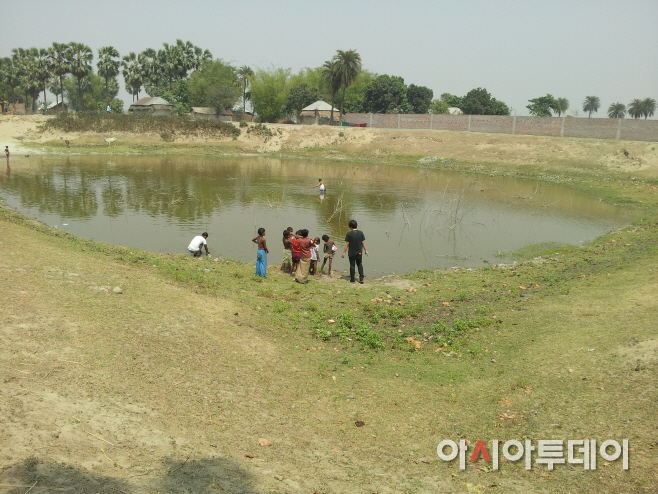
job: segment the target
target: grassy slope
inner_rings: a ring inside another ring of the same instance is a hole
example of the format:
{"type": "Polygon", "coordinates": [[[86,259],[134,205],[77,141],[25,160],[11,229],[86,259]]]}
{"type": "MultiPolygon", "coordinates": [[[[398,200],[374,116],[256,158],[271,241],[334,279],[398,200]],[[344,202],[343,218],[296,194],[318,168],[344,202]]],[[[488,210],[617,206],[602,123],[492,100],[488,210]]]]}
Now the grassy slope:
{"type": "MultiPolygon", "coordinates": [[[[3,274],[8,286],[2,335],[8,343],[2,351],[2,408],[12,418],[11,437],[2,439],[11,452],[2,460],[9,477],[22,480],[63,478],[80,485],[96,480],[125,491],[141,486],[164,490],[183,480],[199,490],[212,488],[219,476],[255,490],[346,492],[436,492],[437,486],[451,492],[482,491],[495,484],[507,492],[654,492],[658,485],[655,432],[656,372],[656,284],[658,234],[651,185],[625,177],[626,171],[595,166],[584,175],[573,163],[563,166],[546,161],[536,167],[559,172],[559,179],[607,189],[609,200],[636,204],[639,218],[635,226],[602,237],[584,247],[542,251],[542,259],[508,268],[414,273],[395,286],[372,283],[362,288],[322,281],[300,289],[274,270],[266,283],[251,277],[251,267],[239,263],[161,256],[76,239],[5,210],[2,214],[3,274]],[[559,466],[552,473],[538,466],[530,472],[503,462],[500,473],[487,472],[485,463],[461,473],[437,459],[434,451],[441,438],[460,439],[630,438],[632,470],[621,473],[618,462],[607,467],[599,458],[599,472],[559,466]],[[125,468],[114,467],[98,448],[106,445],[85,434],[90,428],[117,445],[104,451],[125,468]],[[19,459],[34,455],[43,463],[34,473],[19,459]],[[98,287],[123,284],[123,295],[111,295],[98,287]],[[259,436],[273,440],[273,447],[257,448],[259,436]],[[30,256],[17,255],[26,238],[30,245],[30,256]],[[391,294],[405,304],[377,302],[391,294]],[[53,422],[62,432],[56,441],[50,436],[53,422]],[[421,342],[420,350],[405,340],[410,336],[421,342]],[[61,460],[76,466],[63,474],[61,460]],[[365,420],[366,427],[355,428],[354,420],[365,420]]],[[[524,167],[494,162],[460,165],[509,173],[529,173],[524,167]]],[[[411,162],[410,156],[394,155],[395,160],[411,162]]]]}

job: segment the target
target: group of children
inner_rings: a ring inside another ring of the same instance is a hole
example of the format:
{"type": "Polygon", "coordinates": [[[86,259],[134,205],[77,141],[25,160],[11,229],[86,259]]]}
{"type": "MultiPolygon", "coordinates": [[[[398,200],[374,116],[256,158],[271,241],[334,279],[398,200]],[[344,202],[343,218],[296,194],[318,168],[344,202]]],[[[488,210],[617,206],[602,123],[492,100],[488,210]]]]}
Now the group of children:
{"type": "MultiPolygon", "coordinates": [[[[295,273],[295,282],[303,284],[307,283],[309,274],[316,276],[320,273],[324,274],[324,268],[328,261],[328,275],[331,276],[333,254],[339,249],[326,233],[322,237],[323,245],[318,237],[308,239],[308,229],[303,229],[293,233],[293,227],[288,227],[283,233],[283,261],[280,269],[284,273],[288,272],[291,276],[295,273]],[[320,248],[322,244],[323,260],[322,266],[318,269],[318,263],[320,259],[320,248]]],[[[348,252],[350,265],[350,282],[356,283],[355,277],[357,269],[359,274],[359,283],[363,283],[364,275],[362,260],[362,253],[368,255],[363,232],[357,229],[357,223],[353,218],[348,224],[350,231],[346,236],[342,258],[348,252]]],[[[258,236],[251,240],[258,245],[256,265],[256,276],[266,277],[268,251],[265,236],[265,228],[258,228],[258,236]]],[[[314,187],[319,187],[322,196],[325,192],[326,186],[320,177],[314,187]]]]}
{"type": "Polygon", "coordinates": [[[335,244],[326,233],[322,237],[323,245],[318,237],[308,239],[308,230],[299,230],[294,233],[292,227],[288,227],[283,233],[282,241],[284,246],[283,261],[280,269],[283,273],[287,272],[292,275],[301,265],[303,259],[309,259],[308,273],[314,276],[318,276],[318,265],[320,258],[320,247],[322,244],[323,262],[319,270],[320,273],[324,274],[324,268],[328,261],[328,275],[331,276],[333,254],[338,250],[335,244]]]}
{"type": "MultiPolygon", "coordinates": [[[[326,235],[322,236],[323,244],[318,237],[308,239],[308,229],[303,229],[293,233],[293,227],[288,227],[283,233],[282,243],[284,247],[281,271],[291,275],[295,274],[295,281],[299,283],[307,283],[309,274],[316,277],[319,273],[324,273],[324,267],[328,262],[328,273],[331,277],[333,255],[337,250],[335,243],[326,235]],[[323,264],[318,270],[318,263],[320,259],[320,249],[322,245],[323,264]]],[[[258,228],[258,236],[251,240],[258,245],[256,265],[256,276],[266,277],[268,247],[265,238],[265,228],[258,228]]]]}

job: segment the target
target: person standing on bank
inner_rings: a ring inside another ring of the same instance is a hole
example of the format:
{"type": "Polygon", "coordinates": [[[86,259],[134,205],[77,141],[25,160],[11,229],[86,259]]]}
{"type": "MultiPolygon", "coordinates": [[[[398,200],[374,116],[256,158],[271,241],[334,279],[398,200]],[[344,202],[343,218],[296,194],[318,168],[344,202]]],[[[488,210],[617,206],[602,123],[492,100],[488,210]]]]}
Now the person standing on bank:
{"type": "Polygon", "coordinates": [[[264,228],[258,228],[258,236],[251,240],[258,245],[255,275],[263,278],[267,278],[266,274],[267,266],[267,255],[269,252],[267,248],[266,241],[264,237],[266,232],[264,228]]]}
{"type": "Polygon", "coordinates": [[[355,266],[358,267],[359,277],[359,283],[363,284],[364,276],[364,272],[362,262],[362,252],[368,255],[364,233],[357,229],[357,222],[353,219],[349,221],[348,225],[350,229],[345,238],[345,245],[342,257],[344,258],[347,251],[350,265],[350,282],[355,284],[355,266]]]}
{"type": "Polygon", "coordinates": [[[5,153],[7,162],[7,166],[9,166],[9,162],[10,152],[8,146],[6,146],[5,149],[5,153]]]}
{"type": "Polygon", "coordinates": [[[204,232],[199,236],[194,237],[189,246],[188,245],[188,250],[191,256],[196,257],[202,256],[202,250],[205,246],[206,254],[210,255],[207,245],[206,239],[208,238],[208,232],[204,232]]]}
{"type": "Polygon", "coordinates": [[[300,260],[296,272],[295,280],[297,283],[306,284],[308,281],[308,277],[311,258],[311,249],[313,246],[313,241],[308,238],[308,229],[304,229],[293,235],[299,244],[300,252],[300,260]]]}

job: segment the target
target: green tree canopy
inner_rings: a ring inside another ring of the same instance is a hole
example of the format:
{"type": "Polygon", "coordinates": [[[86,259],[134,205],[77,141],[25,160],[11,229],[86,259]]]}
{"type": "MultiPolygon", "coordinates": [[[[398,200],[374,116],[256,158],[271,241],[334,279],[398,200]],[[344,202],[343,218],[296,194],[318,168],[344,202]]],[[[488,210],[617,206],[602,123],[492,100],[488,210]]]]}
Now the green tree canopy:
{"type": "Polygon", "coordinates": [[[49,51],[49,56],[51,60],[53,74],[59,83],[59,92],[54,94],[59,94],[63,96],[64,92],[63,81],[64,76],[70,73],[71,67],[71,61],[70,44],[53,42],[53,44],[49,51]]]}
{"type": "Polygon", "coordinates": [[[312,87],[305,83],[303,83],[290,88],[287,98],[287,105],[286,109],[288,114],[295,114],[299,123],[299,115],[303,108],[319,100],[320,98],[320,92],[316,87],[312,87]]]}
{"type": "Polygon", "coordinates": [[[587,96],[583,102],[583,111],[588,113],[588,118],[591,118],[591,113],[595,113],[599,110],[600,106],[600,101],[599,97],[595,96],[587,96]]]}
{"type": "Polygon", "coordinates": [[[243,96],[243,108],[246,112],[246,103],[247,99],[250,99],[250,94],[248,90],[250,84],[250,80],[254,75],[253,70],[248,66],[241,66],[237,71],[238,84],[242,90],[243,96]]]}
{"type": "Polygon", "coordinates": [[[629,116],[635,119],[640,119],[643,115],[642,100],[638,99],[633,99],[627,108],[629,116]]]}
{"type": "Polygon", "coordinates": [[[503,102],[495,99],[491,95],[485,88],[478,88],[470,91],[462,98],[461,106],[459,107],[465,114],[480,115],[509,115],[510,113],[509,107],[503,102]]]}
{"type": "Polygon", "coordinates": [[[366,87],[363,105],[365,112],[380,113],[412,113],[412,108],[407,99],[407,88],[402,77],[383,75],[379,75],[366,87]]]}
{"type": "Polygon", "coordinates": [[[449,107],[453,107],[461,109],[462,101],[462,97],[457,96],[449,93],[442,93],[440,97],[441,101],[443,101],[449,105],[449,107]]]}
{"type": "Polygon", "coordinates": [[[291,76],[289,69],[275,68],[274,67],[268,70],[262,69],[258,69],[251,80],[251,97],[252,103],[261,120],[267,122],[275,122],[282,118],[285,114],[289,81],[291,76]]]}
{"type": "Polygon", "coordinates": [[[529,111],[531,115],[540,116],[545,116],[549,117],[552,116],[552,111],[556,111],[557,105],[557,100],[550,94],[546,94],[548,95],[529,100],[529,103],[526,107],[529,111]]]}
{"type": "MultiPolygon", "coordinates": [[[[64,78],[64,99],[70,107],[75,105],[75,101],[79,99],[79,111],[85,111],[104,110],[108,104],[112,108],[123,108],[123,101],[114,99],[109,102],[107,100],[105,79],[98,75],[91,72],[80,79],[72,75],[64,78]]],[[[110,78],[108,84],[110,94],[114,94],[118,93],[118,84],[116,78],[110,78]]]]}
{"type": "Polygon", "coordinates": [[[100,75],[106,80],[106,97],[108,102],[114,97],[109,94],[109,80],[115,78],[119,73],[120,64],[118,51],[113,46],[108,46],[98,49],[98,55],[97,70],[99,75],[100,75]]]}
{"type": "Polygon", "coordinates": [[[367,70],[362,70],[357,79],[353,84],[349,86],[345,92],[344,99],[342,95],[337,95],[338,100],[344,107],[344,111],[347,113],[352,112],[356,113],[363,112],[367,112],[364,108],[365,95],[366,89],[372,81],[378,77],[378,75],[367,70]]]}
{"type": "Polygon", "coordinates": [[[421,114],[428,113],[431,103],[432,103],[433,93],[432,89],[422,86],[417,86],[413,84],[410,84],[407,89],[407,102],[411,105],[413,114],[421,114]]]}
{"type": "Polygon", "coordinates": [[[559,118],[563,113],[565,114],[569,107],[569,103],[568,99],[564,98],[556,98],[556,104],[553,110],[557,113],[559,118]]]}
{"type": "Polygon", "coordinates": [[[626,107],[624,104],[617,102],[619,103],[613,103],[609,106],[607,114],[609,118],[624,118],[626,114],[626,107]]]}
{"type": "Polygon", "coordinates": [[[654,115],[656,108],[656,100],[652,98],[646,98],[641,102],[642,114],[645,119],[654,115]]]}
{"type": "Polygon", "coordinates": [[[450,105],[446,102],[440,99],[436,99],[432,101],[430,107],[429,112],[433,114],[449,114],[450,105]]]}
{"type": "Polygon", "coordinates": [[[340,107],[341,119],[344,112],[345,90],[356,81],[362,68],[362,63],[360,55],[356,50],[349,50],[345,51],[341,50],[337,50],[337,54],[334,57],[338,64],[338,72],[343,90],[342,92],[341,109],[340,107]]]}
{"type": "Polygon", "coordinates": [[[325,85],[329,87],[331,95],[331,104],[330,121],[333,126],[334,118],[335,99],[341,85],[341,80],[339,72],[339,63],[334,59],[325,62],[325,63],[321,69],[322,79],[325,85]]]}
{"type": "MultiPolygon", "coordinates": [[[[78,111],[82,110],[82,79],[92,72],[92,68],[91,64],[93,59],[93,54],[89,46],[82,43],[71,42],[70,45],[70,73],[78,80],[78,111]]],[[[69,100],[70,105],[72,100],[69,100]]]]}
{"type": "Polygon", "coordinates": [[[225,110],[232,108],[239,99],[240,95],[240,89],[236,69],[232,66],[220,60],[217,60],[204,63],[199,70],[194,72],[190,77],[189,86],[189,101],[192,106],[202,106],[214,108],[218,114],[225,110]]]}

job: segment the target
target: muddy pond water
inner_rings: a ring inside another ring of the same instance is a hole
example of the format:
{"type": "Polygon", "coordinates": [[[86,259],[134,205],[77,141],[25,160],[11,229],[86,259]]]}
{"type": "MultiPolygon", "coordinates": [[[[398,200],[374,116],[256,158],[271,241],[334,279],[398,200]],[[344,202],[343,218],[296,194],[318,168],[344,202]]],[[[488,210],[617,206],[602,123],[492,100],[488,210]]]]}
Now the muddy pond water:
{"type": "MultiPolygon", "coordinates": [[[[41,157],[15,159],[9,175],[0,167],[0,194],[5,202],[27,215],[81,237],[162,253],[184,253],[192,237],[207,230],[211,255],[254,262],[257,248],[251,241],[258,227],[266,228],[270,265],[281,262],[281,233],[286,227],[307,228],[313,236],[329,235],[342,248],[349,220],[355,218],[365,235],[370,256],[364,259],[366,275],[372,277],[421,269],[460,266],[480,266],[510,261],[507,253],[528,245],[546,242],[579,244],[628,223],[629,219],[623,208],[602,202],[599,198],[570,188],[544,182],[437,170],[358,163],[252,157],[149,157],[115,156],[41,157]],[[314,187],[320,177],[328,185],[324,196],[314,187]]],[[[349,263],[337,254],[334,268],[346,269],[349,263]]]]}

